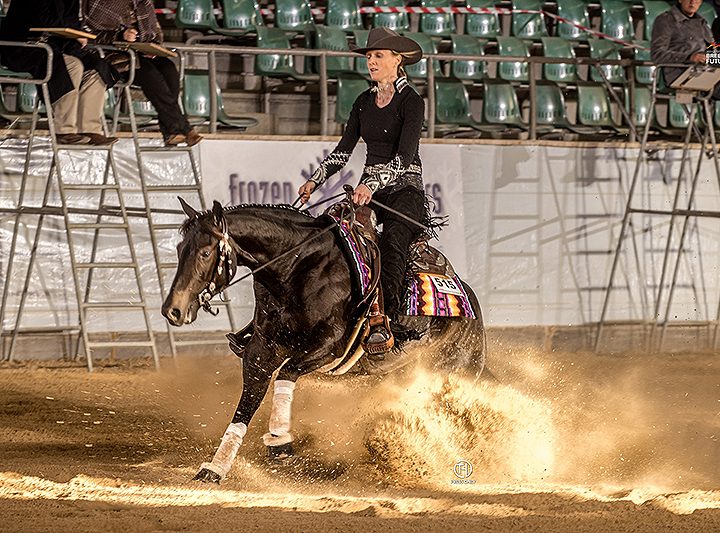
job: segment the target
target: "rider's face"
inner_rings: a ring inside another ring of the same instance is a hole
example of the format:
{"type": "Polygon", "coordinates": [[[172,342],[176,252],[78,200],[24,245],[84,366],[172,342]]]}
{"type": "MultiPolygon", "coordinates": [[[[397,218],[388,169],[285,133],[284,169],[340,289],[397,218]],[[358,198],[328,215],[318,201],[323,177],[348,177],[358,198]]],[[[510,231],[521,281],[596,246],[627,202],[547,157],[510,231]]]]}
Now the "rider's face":
{"type": "Polygon", "coordinates": [[[366,52],[366,56],[368,61],[368,68],[371,76],[374,81],[382,83],[392,82],[397,78],[398,70],[401,60],[401,56],[393,53],[391,50],[374,50],[366,52]]]}

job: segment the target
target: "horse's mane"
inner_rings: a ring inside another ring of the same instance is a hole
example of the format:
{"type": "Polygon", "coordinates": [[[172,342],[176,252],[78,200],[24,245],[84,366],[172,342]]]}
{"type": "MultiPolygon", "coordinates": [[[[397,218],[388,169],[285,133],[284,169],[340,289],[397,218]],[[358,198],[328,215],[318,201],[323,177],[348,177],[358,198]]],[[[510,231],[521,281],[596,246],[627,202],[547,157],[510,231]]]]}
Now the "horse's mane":
{"type": "MultiPolygon", "coordinates": [[[[232,206],[223,207],[223,213],[232,213],[239,210],[249,208],[255,208],[273,210],[283,210],[302,215],[307,218],[312,219],[316,218],[306,210],[302,211],[288,204],[240,204],[232,206]]],[[[180,228],[180,232],[184,237],[197,222],[202,226],[210,229],[208,223],[213,210],[209,209],[198,213],[196,217],[191,217],[184,221],[180,228]]]]}

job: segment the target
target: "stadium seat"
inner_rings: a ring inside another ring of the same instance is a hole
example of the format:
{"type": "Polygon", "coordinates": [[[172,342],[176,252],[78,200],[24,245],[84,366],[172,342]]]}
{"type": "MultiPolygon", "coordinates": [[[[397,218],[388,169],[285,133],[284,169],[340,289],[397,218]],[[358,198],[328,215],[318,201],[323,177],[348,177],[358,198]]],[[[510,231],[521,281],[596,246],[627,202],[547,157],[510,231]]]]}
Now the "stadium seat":
{"type": "MultiPolygon", "coordinates": [[[[21,112],[27,114],[33,113],[34,108],[38,95],[37,85],[22,83],[19,85],[17,97],[17,109],[21,112]]],[[[41,99],[39,109],[40,113],[45,113],[46,111],[44,103],[41,99]]]]}
{"type": "Polygon", "coordinates": [[[213,30],[216,32],[224,35],[233,36],[243,35],[247,33],[255,33],[255,27],[264,25],[259,6],[256,0],[222,0],[223,12],[222,27],[213,30]]]}
{"type": "MultiPolygon", "coordinates": [[[[634,99],[635,97],[633,116],[636,128],[640,129],[646,125],[648,120],[651,102],[651,92],[649,88],[645,87],[635,87],[634,99]]],[[[626,110],[629,110],[630,104],[629,91],[626,87],[625,94],[626,110]]],[[[651,125],[656,121],[652,120],[651,125]]],[[[637,134],[641,134],[639,130],[637,134]]]]}
{"type": "MultiPolygon", "coordinates": [[[[545,63],[543,66],[543,74],[545,79],[560,83],[571,83],[577,81],[576,66],[574,63],[545,63]]],[[[569,41],[559,37],[542,37],[543,53],[544,57],[575,59],[575,52],[569,41]]]]}
{"type": "MultiPolygon", "coordinates": [[[[345,33],[341,28],[316,25],[316,48],[321,49],[340,51],[350,51],[345,33]]],[[[327,72],[329,76],[335,76],[340,73],[353,71],[353,57],[336,57],[328,56],[326,62],[327,72]]],[[[320,58],[315,58],[317,63],[316,68],[319,73],[320,68],[320,58]]]]}
{"type": "Polygon", "coordinates": [[[360,12],[360,5],[359,0],[328,0],[325,21],[326,26],[339,28],[349,32],[354,30],[363,28],[360,12]]]}
{"type": "Polygon", "coordinates": [[[703,2],[698,9],[698,14],[705,18],[709,26],[711,27],[716,17],[716,11],[709,3],[703,2]]]}
{"type": "MultiPolygon", "coordinates": [[[[367,64],[367,60],[359,55],[354,59],[355,71],[368,79],[370,76],[367,64]]],[[[356,47],[361,48],[366,45],[369,33],[369,30],[354,30],[353,33],[356,47]]]]}
{"type": "Polygon", "coordinates": [[[536,130],[539,133],[547,133],[557,128],[572,129],[569,121],[567,117],[567,110],[563,93],[559,87],[554,83],[540,82],[536,86],[535,102],[536,130]]]}
{"type": "Polygon", "coordinates": [[[652,29],[657,16],[669,10],[673,6],[664,0],[643,0],[644,12],[644,31],[645,39],[650,40],[652,35],[652,29]]]}
{"type": "Polygon", "coordinates": [[[353,105],[358,96],[370,87],[369,81],[361,77],[344,74],[337,77],[337,84],[338,82],[335,115],[335,121],[340,124],[346,124],[348,120],[353,105]]]}
{"type": "MultiPolygon", "coordinates": [[[[590,27],[587,4],[587,0],[557,0],[557,8],[559,16],[583,26],[590,27]]],[[[572,25],[562,22],[558,22],[556,29],[556,35],[564,39],[575,40],[587,40],[588,36],[586,32],[572,25]]]]}
{"type": "MultiPolygon", "coordinates": [[[[183,80],[183,105],[189,121],[196,124],[209,121],[210,116],[210,96],[209,77],[206,71],[186,71],[183,80]]],[[[217,101],[217,119],[219,123],[231,127],[245,129],[257,125],[258,121],[254,118],[230,117],[225,111],[219,86],[215,86],[217,101]]]]}
{"type": "MultiPolygon", "coordinates": [[[[386,27],[398,32],[403,32],[409,30],[410,27],[408,14],[405,12],[401,13],[376,13],[373,17],[373,27],[386,27]]],[[[397,7],[404,8],[405,4],[403,0],[375,0],[374,5],[376,7],[397,7]]]]}
{"type": "MultiPolygon", "coordinates": [[[[484,78],[486,74],[485,62],[476,60],[454,60],[452,63],[452,74],[455,78],[463,80],[480,80],[484,78]]],[[[484,55],[484,41],[470,35],[452,35],[452,53],[460,55],[484,55]]]]}
{"type": "MultiPolygon", "coordinates": [[[[142,126],[149,124],[157,118],[157,113],[151,102],[144,98],[141,99],[133,97],[132,103],[137,125],[142,126]]],[[[115,90],[111,89],[106,91],[106,97],[104,107],[104,114],[107,119],[112,121],[114,118],[114,111],[117,101],[115,90]]],[[[121,111],[118,116],[118,122],[122,124],[129,124],[130,120],[129,115],[121,111]]]]}
{"type": "MultiPolygon", "coordinates": [[[[456,32],[454,14],[436,13],[434,14],[421,14],[420,19],[420,32],[431,35],[447,37],[456,32]]],[[[452,7],[452,0],[422,0],[421,6],[424,8],[452,7]]]]}
{"type": "Polygon", "coordinates": [[[459,80],[436,79],[434,84],[435,92],[435,119],[441,130],[446,128],[442,128],[442,125],[451,126],[460,126],[469,127],[479,131],[498,131],[503,128],[496,126],[489,127],[480,123],[473,118],[471,112],[469,96],[465,87],[459,80]]]}
{"type": "Polygon", "coordinates": [[[601,16],[601,32],[617,39],[626,40],[632,40],[634,37],[634,32],[630,9],[633,3],[620,0],[600,0],[602,13],[601,16]]]}
{"type": "MultiPolygon", "coordinates": [[[[594,59],[611,60],[620,60],[619,48],[617,44],[605,39],[589,39],[588,41],[590,48],[590,57],[594,59]]],[[[624,83],[626,79],[624,68],[620,65],[601,65],[600,68],[607,79],[609,83],[624,83]]],[[[590,69],[592,81],[602,82],[603,78],[597,67],[593,66],[590,69]]]]}
{"type": "Polygon", "coordinates": [[[599,129],[616,129],[616,126],[612,120],[608,96],[602,85],[594,84],[578,84],[578,101],[577,105],[578,123],[585,126],[589,126],[599,129]]]}
{"type": "MultiPolygon", "coordinates": [[[[294,66],[294,59],[292,55],[266,54],[255,56],[255,74],[270,77],[290,77],[300,80],[308,80],[317,78],[317,76],[299,73],[294,66]]],[[[286,49],[290,50],[290,43],[286,33],[281,29],[274,27],[257,27],[257,48],[286,49]]]]}
{"type": "MultiPolygon", "coordinates": [[[[674,98],[669,99],[668,112],[668,125],[673,128],[685,130],[687,128],[690,119],[685,109],[686,106],[678,103],[674,98]]],[[[704,123],[702,107],[697,103],[695,120],[696,124],[704,123]]],[[[688,106],[688,111],[691,111],[688,106]]]]}
{"type": "MultiPolygon", "coordinates": [[[[524,39],[538,39],[547,34],[544,18],[542,14],[512,14],[512,35],[524,39]]],[[[542,0],[513,0],[513,9],[520,10],[542,10],[542,0]]]]}
{"type": "MultiPolygon", "coordinates": [[[[219,25],[214,14],[213,0],[179,0],[176,16],[176,25],[181,28],[213,33],[224,36],[233,37],[240,37],[255,32],[255,27],[264,24],[256,0],[222,0],[223,10],[223,21],[222,26],[219,25]]],[[[188,41],[203,40],[203,37],[196,37],[188,41]]]]}
{"type": "Polygon", "coordinates": [[[200,31],[212,31],[219,27],[214,14],[213,0],[179,0],[177,6],[175,19],[175,23],[178,28],[195,30],[200,31]]]}
{"type": "MultiPolygon", "coordinates": [[[[422,33],[414,33],[406,32],[404,35],[416,41],[420,46],[424,54],[433,54],[437,52],[437,44],[429,35],[422,33]]],[[[427,59],[423,58],[417,63],[404,67],[409,78],[422,79],[427,78],[427,59]]],[[[434,60],[434,75],[438,78],[444,76],[438,60],[434,60]]]]}
{"type": "MultiPolygon", "coordinates": [[[[654,66],[635,66],[635,78],[638,83],[646,85],[651,85],[656,67],[654,66]]],[[[650,46],[650,41],[634,41],[634,43],[646,49],[634,48],[634,57],[635,61],[651,61],[650,46]]]]}
{"type": "Polygon", "coordinates": [[[314,22],[312,16],[309,0],[275,0],[275,27],[288,31],[297,31],[301,32],[312,27],[314,22]]]}
{"type": "MultiPolygon", "coordinates": [[[[465,17],[465,34],[477,37],[492,38],[502,34],[499,18],[498,14],[467,14],[465,17]]],[[[469,8],[495,8],[495,0],[467,0],[466,5],[469,8]]]]}
{"type": "MultiPolygon", "coordinates": [[[[528,81],[528,62],[498,62],[498,76],[502,79],[510,81],[528,81]]],[[[497,37],[498,51],[498,55],[503,56],[522,56],[529,57],[529,51],[526,43],[517,37],[497,37]]]]}
{"type": "Polygon", "coordinates": [[[509,83],[497,80],[486,80],[484,83],[484,96],[483,105],[484,121],[492,124],[496,124],[523,129],[527,129],[527,125],[522,120],[519,103],[513,86],[509,83]]]}

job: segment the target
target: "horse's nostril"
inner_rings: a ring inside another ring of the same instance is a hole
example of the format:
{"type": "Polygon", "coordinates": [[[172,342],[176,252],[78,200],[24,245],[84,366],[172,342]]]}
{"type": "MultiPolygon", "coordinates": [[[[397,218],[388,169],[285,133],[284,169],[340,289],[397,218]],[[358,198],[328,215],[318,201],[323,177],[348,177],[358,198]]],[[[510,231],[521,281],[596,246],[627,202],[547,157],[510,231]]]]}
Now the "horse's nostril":
{"type": "Polygon", "coordinates": [[[176,308],[172,308],[168,313],[170,318],[175,321],[180,321],[181,317],[181,312],[180,310],[176,308]]]}

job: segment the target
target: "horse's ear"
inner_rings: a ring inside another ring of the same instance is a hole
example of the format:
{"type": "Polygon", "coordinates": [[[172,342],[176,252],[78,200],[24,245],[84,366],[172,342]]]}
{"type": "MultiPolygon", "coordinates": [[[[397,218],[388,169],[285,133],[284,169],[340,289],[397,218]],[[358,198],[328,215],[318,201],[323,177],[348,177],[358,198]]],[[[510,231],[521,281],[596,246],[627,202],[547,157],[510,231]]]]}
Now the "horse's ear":
{"type": "Polygon", "coordinates": [[[216,199],[213,203],[212,210],[213,216],[213,220],[216,226],[221,227],[223,221],[224,215],[224,211],[222,206],[216,199]]]}
{"type": "Polygon", "coordinates": [[[198,216],[198,212],[186,202],[183,198],[178,196],[179,197],[177,197],[181,205],[183,210],[188,217],[190,218],[194,218],[198,216]]]}

